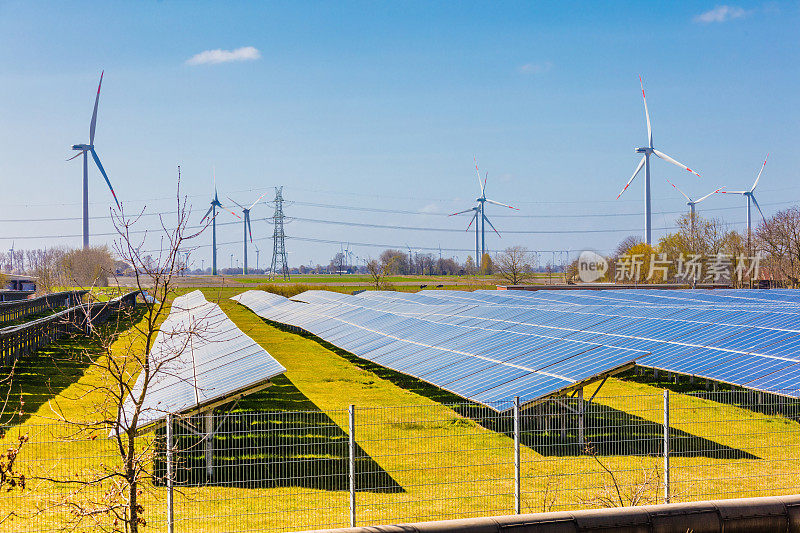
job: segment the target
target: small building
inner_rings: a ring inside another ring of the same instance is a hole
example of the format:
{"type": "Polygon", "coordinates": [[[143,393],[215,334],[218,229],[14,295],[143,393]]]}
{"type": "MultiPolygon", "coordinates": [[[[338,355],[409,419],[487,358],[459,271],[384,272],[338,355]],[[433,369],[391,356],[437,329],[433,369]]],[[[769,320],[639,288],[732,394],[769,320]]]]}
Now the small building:
{"type": "Polygon", "coordinates": [[[6,275],[6,286],[1,288],[13,291],[24,291],[35,292],[37,287],[36,284],[36,278],[29,276],[12,274],[14,275],[6,275]]]}

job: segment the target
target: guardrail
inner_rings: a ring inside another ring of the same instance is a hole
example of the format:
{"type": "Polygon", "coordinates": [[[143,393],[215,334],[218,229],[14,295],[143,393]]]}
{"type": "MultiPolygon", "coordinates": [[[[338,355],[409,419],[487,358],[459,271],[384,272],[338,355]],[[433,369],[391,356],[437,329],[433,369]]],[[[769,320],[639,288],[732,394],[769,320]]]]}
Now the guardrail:
{"type": "Polygon", "coordinates": [[[76,306],[81,302],[83,297],[88,291],[82,290],[80,291],[64,291],[45,295],[37,298],[20,300],[7,302],[0,302],[0,324],[2,324],[23,318],[27,316],[62,307],[67,308],[76,306]]]}
{"type": "Polygon", "coordinates": [[[595,532],[621,533],[634,532],[719,533],[733,531],[740,533],[782,532],[793,533],[800,531],[800,496],[766,497],[645,506],[503,516],[394,525],[322,530],[316,532],[341,533],[476,533],[595,532]]]}
{"type": "Polygon", "coordinates": [[[135,290],[108,302],[98,302],[76,305],[67,309],[49,316],[20,325],[0,329],[0,360],[3,365],[10,365],[20,357],[31,354],[37,350],[72,332],[88,332],[92,326],[103,322],[122,307],[135,305],[136,298],[141,291],[135,290]]]}

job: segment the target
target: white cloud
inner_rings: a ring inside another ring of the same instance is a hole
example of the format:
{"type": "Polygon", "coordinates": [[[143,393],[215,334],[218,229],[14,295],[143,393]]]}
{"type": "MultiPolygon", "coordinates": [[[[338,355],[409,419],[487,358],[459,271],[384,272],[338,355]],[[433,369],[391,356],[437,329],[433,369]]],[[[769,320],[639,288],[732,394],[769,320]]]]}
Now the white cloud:
{"type": "Polygon", "coordinates": [[[432,203],[425,205],[421,210],[422,212],[430,214],[436,214],[440,212],[439,208],[436,203],[432,203]]]}
{"type": "Polygon", "coordinates": [[[221,50],[223,49],[208,50],[198,53],[186,61],[186,64],[191,65],[214,64],[241,61],[258,60],[261,56],[259,50],[252,46],[248,46],[232,50],[221,50]]]}
{"type": "Polygon", "coordinates": [[[526,74],[531,74],[533,75],[542,74],[551,70],[553,65],[550,61],[542,63],[529,63],[522,65],[517,69],[519,73],[526,74]]]}
{"type": "Polygon", "coordinates": [[[749,12],[741,7],[725,5],[718,5],[712,9],[694,17],[695,22],[706,24],[717,23],[721,23],[747,16],[749,12]]]}

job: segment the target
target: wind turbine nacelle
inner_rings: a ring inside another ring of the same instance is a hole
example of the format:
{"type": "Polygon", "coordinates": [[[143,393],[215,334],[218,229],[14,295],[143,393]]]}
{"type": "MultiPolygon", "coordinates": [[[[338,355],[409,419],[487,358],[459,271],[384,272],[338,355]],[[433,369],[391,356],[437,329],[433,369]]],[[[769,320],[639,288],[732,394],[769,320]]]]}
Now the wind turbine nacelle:
{"type": "Polygon", "coordinates": [[[83,144],[76,144],[78,145],[73,145],[72,148],[73,150],[84,151],[91,149],[91,146],[83,144]]]}
{"type": "Polygon", "coordinates": [[[648,147],[639,147],[641,148],[636,148],[635,151],[636,153],[640,153],[644,154],[648,153],[652,153],[653,149],[648,147]]]}

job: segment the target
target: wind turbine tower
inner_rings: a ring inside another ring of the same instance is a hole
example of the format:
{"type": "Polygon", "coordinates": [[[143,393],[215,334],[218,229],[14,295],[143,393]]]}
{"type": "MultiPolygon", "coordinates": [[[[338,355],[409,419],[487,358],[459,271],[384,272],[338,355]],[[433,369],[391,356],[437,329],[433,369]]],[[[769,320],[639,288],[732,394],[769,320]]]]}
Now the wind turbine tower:
{"type": "Polygon", "coordinates": [[[650,245],[652,243],[651,220],[651,200],[650,177],[650,156],[654,155],[661,159],[673,164],[700,177],[698,173],[664,153],[654,148],[650,119],[641,77],[640,78],[640,85],[642,93],[647,126],[648,146],[638,148],[634,151],[643,155],[633,174],[617,197],[617,200],[622,195],[644,166],[645,168],[644,200],[645,206],[645,226],[644,235],[646,244],[650,245]]]}

